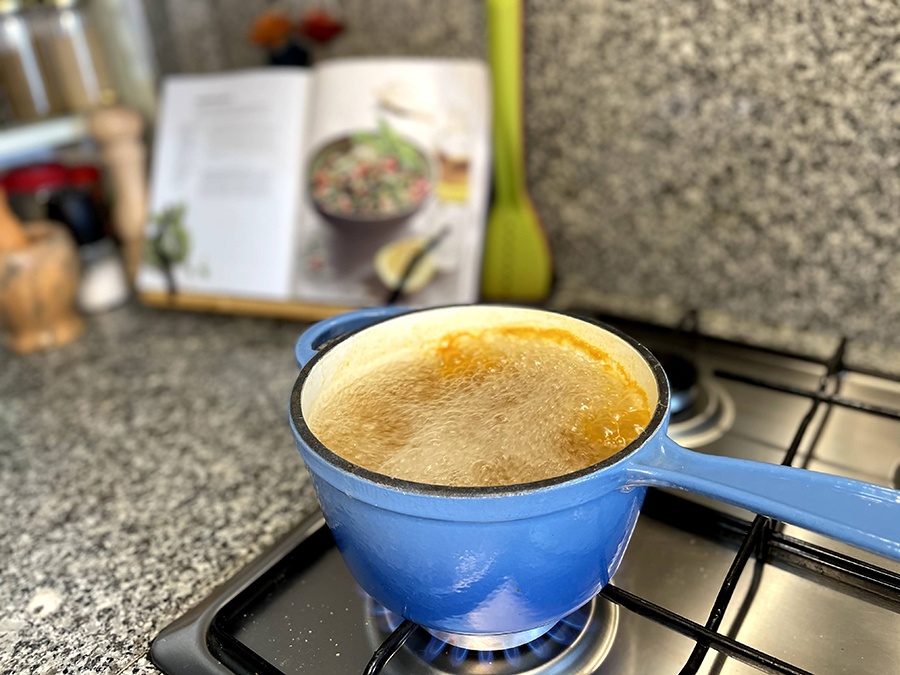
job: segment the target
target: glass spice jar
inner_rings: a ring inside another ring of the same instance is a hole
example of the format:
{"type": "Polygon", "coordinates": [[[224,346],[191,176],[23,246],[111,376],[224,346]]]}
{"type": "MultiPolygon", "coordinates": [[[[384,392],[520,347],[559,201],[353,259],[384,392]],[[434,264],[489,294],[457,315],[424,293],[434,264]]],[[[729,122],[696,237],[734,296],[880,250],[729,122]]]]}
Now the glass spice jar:
{"type": "Polygon", "coordinates": [[[52,74],[35,45],[33,13],[25,10],[22,0],[0,0],[0,71],[5,97],[17,121],[26,122],[62,113],[63,105],[52,74]]]}
{"type": "Polygon", "coordinates": [[[41,13],[36,32],[37,41],[41,53],[52,65],[60,84],[61,93],[67,109],[77,112],[89,111],[98,107],[115,103],[117,97],[105,54],[97,30],[89,14],[78,0],[45,0],[45,4],[52,5],[53,9],[41,13]]]}

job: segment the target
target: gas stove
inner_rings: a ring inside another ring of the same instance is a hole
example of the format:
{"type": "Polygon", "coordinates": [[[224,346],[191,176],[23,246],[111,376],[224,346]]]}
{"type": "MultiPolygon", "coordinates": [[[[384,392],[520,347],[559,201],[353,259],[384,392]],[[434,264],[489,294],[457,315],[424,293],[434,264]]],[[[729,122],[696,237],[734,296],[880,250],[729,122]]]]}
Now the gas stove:
{"type": "MultiPolygon", "coordinates": [[[[390,612],[364,593],[349,574],[320,515],[311,516],[269,551],[156,637],[150,657],[166,674],[356,674],[588,675],[605,673],[627,675],[780,673],[825,675],[898,672],[900,653],[900,564],[790,525],[683,492],[651,489],[622,565],[609,585],[595,598],[528,643],[512,647],[502,644],[465,645],[450,635],[434,635],[390,612]]],[[[802,467],[900,489],[900,381],[886,375],[852,370],[843,365],[843,343],[826,359],[753,348],[707,337],[692,330],[667,329],[602,318],[637,338],[659,357],[673,385],[673,411],[669,434],[680,444],[708,453],[802,467]]]]}

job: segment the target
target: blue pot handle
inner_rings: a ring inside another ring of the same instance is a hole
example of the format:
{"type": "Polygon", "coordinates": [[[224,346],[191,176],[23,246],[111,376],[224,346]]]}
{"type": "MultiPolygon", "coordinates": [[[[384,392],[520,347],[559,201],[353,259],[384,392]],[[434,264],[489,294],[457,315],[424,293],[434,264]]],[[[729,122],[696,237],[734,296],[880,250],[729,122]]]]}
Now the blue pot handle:
{"type": "Polygon", "coordinates": [[[666,436],[662,436],[662,442],[650,440],[645,452],[640,451],[634,454],[629,469],[629,483],[681,489],[722,501],[802,527],[900,561],[900,491],[846,478],[803,469],[704,454],[685,449],[666,436]]]}
{"type": "Polygon", "coordinates": [[[355,331],[387,318],[411,311],[410,308],[395,306],[380,306],[353,311],[335,316],[316,323],[301,334],[295,346],[295,356],[301,369],[312,359],[323,344],[346,333],[355,331]]]}

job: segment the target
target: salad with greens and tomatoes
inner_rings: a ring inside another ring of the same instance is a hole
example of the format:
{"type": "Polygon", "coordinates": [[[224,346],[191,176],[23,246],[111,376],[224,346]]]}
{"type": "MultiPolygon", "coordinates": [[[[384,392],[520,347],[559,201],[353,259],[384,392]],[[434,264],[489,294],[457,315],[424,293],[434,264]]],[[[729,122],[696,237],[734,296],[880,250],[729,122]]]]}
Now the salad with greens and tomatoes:
{"type": "Polygon", "coordinates": [[[431,168],[427,156],[414,144],[398,134],[385,122],[381,120],[378,131],[356,133],[326,146],[313,161],[311,168],[311,195],[318,208],[325,213],[343,217],[366,219],[389,218],[415,210],[424,200],[429,192],[431,183],[431,168]]]}

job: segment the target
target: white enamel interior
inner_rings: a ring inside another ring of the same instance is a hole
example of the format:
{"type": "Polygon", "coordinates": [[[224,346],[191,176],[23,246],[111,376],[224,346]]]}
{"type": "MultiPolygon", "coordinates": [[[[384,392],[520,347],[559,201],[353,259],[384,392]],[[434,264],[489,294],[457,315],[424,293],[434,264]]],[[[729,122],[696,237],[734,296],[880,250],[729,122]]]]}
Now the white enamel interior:
{"type": "Polygon", "coordinates": [[[365,329],[334,347],[316,363],[306,379],[301,396],[301,408],[305,417],[318,396],[326,396],[343,388],[385,362],[416,358],[417,350],[438,343],[445,335],[458,331],[474,331],[503,326],[521,326],[564,329],[600,348],[625,369],[646,394],[650,410],[656,409],[659,393],[653,371],[642,355],[623,339],[593,324],[560,314],[529,308],[474,305],[468,306],[439,308],[402,315],[365,329]]]}

